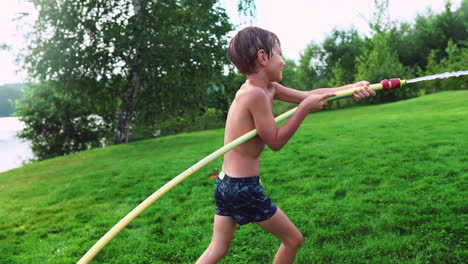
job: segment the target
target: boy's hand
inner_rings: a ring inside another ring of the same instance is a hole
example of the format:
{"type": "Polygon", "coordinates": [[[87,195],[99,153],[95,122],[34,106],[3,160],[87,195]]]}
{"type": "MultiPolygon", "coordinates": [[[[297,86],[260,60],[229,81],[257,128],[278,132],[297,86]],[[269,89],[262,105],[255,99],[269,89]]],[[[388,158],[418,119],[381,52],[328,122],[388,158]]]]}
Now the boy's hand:
{"type": "Polygon", "coordinates": [[[353,96],[356,101],[359,101],[367,98],[371,96],[375,96],[376,94],[374,90],[370,89],[368,89],[370,83],[367,81],[361,81],[354,84],[353,83],[353,88],[356,87],[362,87],[364,88],[355,91],[353,96]]]}
{"type": "Polygon", "coordinates": [[[303,106],[309,113],[321,111],[325,105],[329,103],[325,100],[328,98],[336,96],[335,93],[328,93],[326,94],[318,95],[312,94],[305,98],[300,104],[300,106],[303,106]]]}

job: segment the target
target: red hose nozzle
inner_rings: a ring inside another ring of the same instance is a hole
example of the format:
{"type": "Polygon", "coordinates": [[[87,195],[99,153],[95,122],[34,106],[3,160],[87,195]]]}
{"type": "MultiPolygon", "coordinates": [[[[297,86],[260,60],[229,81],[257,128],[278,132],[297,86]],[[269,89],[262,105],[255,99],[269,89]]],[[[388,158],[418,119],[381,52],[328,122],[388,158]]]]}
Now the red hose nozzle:
{"type": "Polygon", "coordinates": [[[386,79],[381,81],[382,86],[384,91],[393,90],[400,88],[402,84],[400,79],[396,78],[392,79],[386,79]]]}

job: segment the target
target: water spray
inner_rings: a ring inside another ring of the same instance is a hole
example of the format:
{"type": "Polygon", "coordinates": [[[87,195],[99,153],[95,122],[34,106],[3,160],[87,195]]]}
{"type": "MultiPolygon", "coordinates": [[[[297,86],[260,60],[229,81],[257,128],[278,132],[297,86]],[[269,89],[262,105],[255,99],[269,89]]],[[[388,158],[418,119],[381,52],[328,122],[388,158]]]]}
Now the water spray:
{"type": "Polygon", "coordinates": [[[412,79],[407,81],[408,84],[413,83],[424,81],[426,81],[438,79],[443,79],[453,77],[457,77],[461,76],[468,75],[468,70],[464,71],[452,72],[441,73],[443,74],[438,74],[422,77],[412,79]]]}
{"type": "MultiPolygon", "coordinates": [[[[124,217],[91,247],[88,251],[77,263],[82,264],[89,263],[102,249],[111,240],[134,219],[154,202],[178,184],[206,165],[232,149],[249,140],[257,135],[257,130],[254,129],[233,141],[227,144],[196,163],[192,166],[174,178],[159,189],[142,202],[124,217]]],[[[379,83],[369,85],[368,89],[389,91],[397,89],[406,84],[414,83],[424,81],[468,75],[468,70],[449,73],[438,74],[409,80],[403,80],[396,78],[383,80],[379,83]]],[[[356,90],[362,89],[365,87],[357,87],[334,93],[337,96],[326,99],[326,101],[331,101],[347,97],[352,96],[356,90]]],[[[296,111],[296,107],[275,118],[275,122],[279,123],[291,117],[296,111]]]]}

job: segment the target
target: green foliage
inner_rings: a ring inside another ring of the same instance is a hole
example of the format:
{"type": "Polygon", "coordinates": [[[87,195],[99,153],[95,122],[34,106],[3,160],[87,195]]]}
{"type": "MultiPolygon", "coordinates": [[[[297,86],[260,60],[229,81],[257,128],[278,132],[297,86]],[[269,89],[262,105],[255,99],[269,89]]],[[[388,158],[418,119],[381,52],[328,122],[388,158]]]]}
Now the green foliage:
{"type": "MultiPolygon", "coordinates": [[[[221,89],[217,92],[218,100],[223,102],[223,107],[216,107],[217,105],[212,103],[208,104],[211,106],[224,111],[226,116],[230,106],[235,97],[235,95],[239,89],[245,81],[245,77],[232,69],[227,75],[223,75],[220,81],[220,85],[221,89]]],[[[210,94],[210,99],[215,97],[210,94]]]]}
{"type": "Polygon", "coordinates": [[[460,8],[458,11],[459,12],[458,15],[460,16],[460,20],[464,22],[463,23],[465,26],[465,31],[468,26],[468,0],[462,0],[460,8]]]}
{"type": "Polygon", "coordinates": [[[468,16],[463,14],[467,12],[468,6],[465,0],[458,10],[452,11],[450,2],[447,2],[444,12],[437,14],[429,12],[417,16],[414,25],[403,23],[398,27],[393,27],[390,32],[392,40],[391,43],[392,49],[396,50],[401,62],[406,66],[417,67],[424,69],[428,62],[428,58],[432,50],[441,51],[437,56],[437,60],[441,60],[446,55],[442,53],[446,46],[449,40],[453,40],[457,45],[460,45],[468,40],[468,16]]]}
{"type": "MultiPolygon", "coordinates": [[[[339,87],[344,85],[345,84],[349,83],[353,83],[353,80],[349,81],[350,76],[346,74],[346,71],[342,65],[341,62],[337,62],[334,67],[331,68],[331,78],[328,82],[328,86],[331,87],[339,87]]],[[[344,98],[334,102],[333,104],[327,106],[328,109],[336,109],[343,108],[349,106],[355,105],[356,101],[352,98],[344,98]]],[[[354,79],[354,75],[350,75],[353,77],[354,79]]]]}
{"type": "MultiPolygon", "coordinates": [[[[242,15],[245,20],[245,18],[249,18],[251,19],[255,16],[256,6],[255,0],[238,0],[238,13],[242,15]]],[[[253,20],[251,20],[250,19],[251,25],[253,20]]]]}
{"type": "MultiPolygon", "coordinates": [[[[296,263],[444,263],[448,264],[463,263],[468,257],[466,249],[467,172],[468,128],[466,124],[468,91],[457,91],[434,94],[390,104],[361,107],[311,114],[281,153],[266,150],[262,155],[262,182],[266,192],[298,227],[306,238],[297,258],[296,263]]],[[[7,201],[0,208],[0,263],[14,263],[75,263],[103,235],[123,217],[147,197],[178,174],[223,145],[223,130],[211,130],[96,149],[27,165],[0,175],[0,201],[7,201]]],[[[190,177],[163,196],[134,220],[100,252],[92,263],[193,263],[210,243],[214,210],[213,180],[206,178],[214,168],[220,168],[223,159],[218,159],[190,177]]],[[[275,237],[253,224],[238,228],[228,254],[222,263],[270,263],[280,243],[275,237]]]]}
{"type": "Polygon", "coordinates": [[[344,68],[341,63],[342,62],[337,62],[331,69],[331,75],[332,77],[330,81],[329,80],[329,85],[333,87],[337,87],[342,85],[346,83],[350,83],[353,81],[349,82],[347,82],[344,80],[350,77],[346,74],[346,73],[344,68]]]}
{"type": "MultiPolygon", "coordinates": [[[[395,51],[390,48],[389,41],[389,36],[386,34],[375,34],[371,40],[372,45],[368,45],[368,49],[363,51],[363,54],[357,58],[357,68],[356,81],[363,80],[368,80],[371,82],[379,82],[384,79],[395,78],[408,75],[408,70],[401,64],[395,51]]],[[[415,90],[405,89],[400,89],[387,93],[380,93],[376,96],[365,102],[371,103],[376,101],[379,102],[389,102],[411,97],[416,95],[415,90]]]]}
{"type": "MultiPolygon", "coordinates": [[[[297,89],[304,87],[300,80],[298,72],[299,67],[296,65],[295,61],[285,58],[286,65],[283,69],[283,78],[281,84],[287,87],[293,87],[297,89]]],[[[280,101],[274,101],[273,115],[277,116],[295,107],[296,105],[291,103],[280,101]]],[[[307,88],[303,89],[307,91],[307,88]]]]}
{"type": "Polygon", "coordinates": [[[462,15],[461,13],[466,11],[468,5],[465,0],[465,2],[458,10],[452,11],[452,5],[450,1],[446,2],[445,9],[441,14],[437,15],[435,19],[435,23],[442,33],[443,39],[445,42],[443,42],[441,48],[443,47],[445,43],[449,40],[453,40],[456,44],[460,44],[468,39],[468,28],[465,26],[468,22],[468,17],[462,15]]]}
{"type": "Polygon", "coordinates": [[[326,55],[324,60],[326,67],[324,77],[330,80],[330,86],[339,86],[354,82],[354,76],[356,73],[356,58],[362,54],[362,47],[365,41],[361,38],[356,30],[352,29],[348,31],[333,30],[330,36],[327,37],[322,44],[326,55]],[[336,76],[337,73],[340,76],[336,76]]]}
{"type": "Polygon", "coordinates": [[[0,117],[8,117],[12,115],[15,111],[11,103],[11,102],[20,98],[21,96],[21,91],[19,88],[15,87],[8,86],[4,85],[6,86],[0,86],[0,117]]]}
{"type": "MultiPolygon", "coordinates": [[[[429,56],[426,71],[420,71],[420,75],[429,75],[446,72],[462,71],[468,69],[468,47],[459,48],[452,40],[450,40],[447,47],[444,52],[445,54],[444,58],[438,61],[437,51],[433,50],[429,56]]],[[[462,76],[458,78],[452,78],[432,81],[427,83],[421,84],[422,88],[420,89],[426,93],[431,93],[446,90],[468,90],[468,76],[462,76]]]]}
{"type": "Polygon", "coordinates": [[[294,88],[302,90],[310,90],[314,88],[318,88],[317,83],[319,79],[320,73],[320,69],[321,71],[319,60],[321,56],[322,52],[321,48],[318,44],[311,43],[306,47],[305,51],[301,54],[299,64],[297,68],[297,74],[298,78],[299,86],[294,88]]]}
{"type": "Polygon", "coordinates": [[[186,132],[196,131],[219,128],[223,127],[225,123],[226,115],[224,111],[213,108],[207,108],[203,113],[196,116],[192,114],[188,114],[184,116],[174,116],[162,122],[154,123],[152,127],[147,124],[135,123],[129,138],[130,142],[151,138],[166,136],[186,132]]]}
{"type": "Polygon", "coordinates": [[[284,60],[286,64],[286,65],[283,69],[283,78],[281,82],[281,84],[287,87],[302,87],[297,72],[298,74],[298,67],[295,62],[294,60],[289,59],[285,58],[284,60]]]}
{"type": "MultiPolygon", "coordinates": [[[[227,33],[233,29],[224,10],[214,0],[192,1],[165,1],[129,0],[109,1],[100,0],[96,1],[32,1],[39,11],[28,53],[24,58],[24,66],[32,78],[45,82],[51,81],[62,84],[55,87],[53,92],[65,100],[69,94],[73,94],[73,100],[89,101],[93,105],[101,105],[91,114],[99,116],[108,116],[113,110],[113,116],[108,125],[114,126],[117,135],[127,134],[126,128],[134,129],[142,127],[155,128],[154,123],[158,123],[174,116],[200,116],[209,103],[207,88],[219,82],[226,64],[225,51],[227,33]],[[138,125],[132,126],[132,121],[138,125]]],[[[245,11],[254,10],[254,4],[251,0],[239,1],[239,8],[245,11]]],[[[65,136],[66,144],[72,144],[81,140],[74,135],[65,136]]],[[[70,117],[82,114],[78,113],[70,113],[70,117]]],[[[64,152],[56,152],[49,155],[59,155],[64,152]]]]}
{"type": "Polygon", "coordinates": [[[157,126],[158,130],[158,136],[164,136],[176,134],[184,132],[197,131],[211,129],[220,128],[224,126],[225,115],[222,111],[213,108],[209,108],[201,115],[193,117],[194,116],[187,116],[185,117],[177,116],[162,122],[157,126]]]}
{"type": "Polygon", "coordinates": [[[377,34],[381,34],[387,32],[391,27],[393,23],[390,18],[390,15],[388,10],[389,0],[374,0],[374,11],[372,15],[372,18],[368,22],[369,26],[373,32],[373,33],[377,34]]]}
{"type": "Polygon", "coordinates": [[[59,155],[63,155],[105,145],[107,143],[106,139],[113,133],[112,116],[99,116],[95,114],[100,108],[91,100],[82,100],[85,98],[75,97],[69,94],[63,94],[57,83],[51,82],[36,85],[24,86],[23,97],[15,102],[15,107],[20,120],[25,123],[26,127],[17,135],[21,138],[31,141],[31,147],[35,157],[39,160],[50,158],[59,155]]]}

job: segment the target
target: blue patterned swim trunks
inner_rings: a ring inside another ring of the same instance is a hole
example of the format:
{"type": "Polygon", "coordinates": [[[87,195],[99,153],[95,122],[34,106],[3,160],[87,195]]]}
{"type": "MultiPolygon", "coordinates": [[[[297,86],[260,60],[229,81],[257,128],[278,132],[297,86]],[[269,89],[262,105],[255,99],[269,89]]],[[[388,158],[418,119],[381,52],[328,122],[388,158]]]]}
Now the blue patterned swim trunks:
{"type": "Polygon", "coordinates": [[[230,177],[222,172],[216,179],[214,194],[216,205],[216,214],[222,216],[231,216],[240,225],[247,224],[253,222],[259,222],[264,221],[272,217],[277,212],[277,206],[262,192],[264,191],[263,187],[259,182],[260,176],[241,178],[236,178],[230,177]]]}

